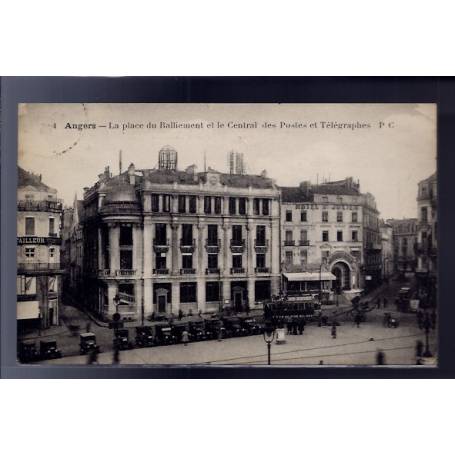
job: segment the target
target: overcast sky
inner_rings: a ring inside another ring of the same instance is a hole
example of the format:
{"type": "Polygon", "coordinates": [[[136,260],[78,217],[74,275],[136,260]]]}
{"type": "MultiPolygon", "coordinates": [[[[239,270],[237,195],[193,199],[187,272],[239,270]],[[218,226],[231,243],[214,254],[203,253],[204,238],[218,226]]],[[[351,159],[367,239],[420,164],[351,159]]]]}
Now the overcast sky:
{"type": "Polygon", "coordinates": [[[361,192],[370,192],[374,195],[383,218],[416,217],[417,182],[431,175],[436,169],[436,104],[140,104],[28,104],[19,106],[19,165],[30,171],[43,175],[43,182],[56,189],[67,204],[71,204],[75,193],[81,198],[83,187],[92,185],[107,164],[116,175],[119,167],[119,150],[122,150],[123,171],[132,161],[137,169],[157,167],[159,149],[164,145],[170,145],[178,151],[179,169],[194,163],[203,171],[205,153],[208,165],[222,172],[227,172],[227,153],[232,150],[243,153],[248,172],[258,174],[264,169],[280,185],[295,185],[304,180],[315,181],[325,179],[337,180],[350,176],[360,180],[361,192]],[[161,122],[202,122],[203,128],[160,129],[161,122]],[[365,128],[322,128],[322,122],[370,124],[365,128]],[[230,128],[228,123],[257,122],[257,128],[230,128]],[[97,128],[80,130],[64,127],[68,124],[95,124],[97,128]],[[299,123],[302,128],[287,128],[279,122],[290,124],[299,123]],[[142,128],[122,128],[127,123],[134,125],[143,124],[142,128]],[[118,129],[99,127],[110,123],[119,125],[118,129]],[[263,122],[276,124],[276,128],[263,128],[263,122]],[[158,128],[146,128],[148,122],[156,124],[158,128]],[[217,122],[223,123],[225,128],[219,128],[217,122]]]}

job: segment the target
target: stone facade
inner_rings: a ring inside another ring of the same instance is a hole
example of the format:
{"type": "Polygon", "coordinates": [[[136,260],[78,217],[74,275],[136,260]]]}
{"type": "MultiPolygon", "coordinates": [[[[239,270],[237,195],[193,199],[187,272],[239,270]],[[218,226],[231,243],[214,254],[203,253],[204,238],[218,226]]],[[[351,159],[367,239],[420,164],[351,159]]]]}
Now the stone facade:
{"type": "Polygon", "coordinates": [[[408,219],[390,219],[386,222],[392,226],[393,238],[394,264],[394,273],[395,273],[401,276],[413,276],[415,272],[417,264],[416,256],[417,238],[417,218],[410,218],[408,219]]]}

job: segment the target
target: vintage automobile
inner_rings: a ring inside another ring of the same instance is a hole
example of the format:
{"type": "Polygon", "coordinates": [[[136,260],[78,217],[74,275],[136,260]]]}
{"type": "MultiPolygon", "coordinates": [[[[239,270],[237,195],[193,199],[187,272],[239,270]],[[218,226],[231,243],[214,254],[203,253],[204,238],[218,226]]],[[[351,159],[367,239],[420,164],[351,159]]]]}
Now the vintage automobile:
{"type": "Polygon", "coordinates": [[[113,342],[114,348],[121,350],[125,350],[133,348],[133,344],[132,343],[129,339],[129,333],[128,329],[124,328],[120,328],[122,329],[117,329],[115,332],[115,336],[113,342]]]}
{"type": "Polygon", "coordinates": [[[221,320],[217,317],[212,317],[211,319],[207,319],[205,322],[205,330],[206,338],[209,339],[213,339],[224,338],[224,330],[225,332],[224,326],[221,320]],[[221,335],[220,337],[220,333],[221,331],[221,335]]]}
{"type": "Polygon", "coordinates": [[[240,318],[236,316],[227,316],[222,318],[225,330],[225,334],[226,338],[230,337],[234,337],[245,336],[248,334],[246,329],[242,326],[240,322],[240,318]]]}
{"type": "Polygon", "coordinates": [[[148,326],[138,326],[140,327],[136,327],[136,335],[135,340],[136,346],[143,347],[147,347],[154,346],[155,342],[155,336],[154,338],[152,327],[148,326]]]}
{"type": "Polygon", "coordinates": [[[176,343],[176,339],[172,332],[172,327],[169,323],[165,322],[160,322],[155,324],[154,328],[155,338],[155,343],[158,345],[168,345],[176,343]]]}
{"type": "Polygon", "coordinates": [[[50,341],[40,341],[40,350],[39,355],[42,360],[53,359],[59,358],[63,356],[62,355],[61,351],[57,348],[57,342],[53,340],[50,341]]]}
{"type": "Polygon", "coordinates": [[[36,348],[35,342],[22,342],[19,344],[18,353],[18,358],[21,363],[26,363],[35,361],[39,360],[39,354],[36,348]]]}
{"type": "Polygon", "coordinates": [[[96,342],[96,338],[95,334],[91,332],[87,332],[87,333],[80,334],[80,353],[82,354],[86,354],[91,351],[100,352],[100,349],[96,342]]]}
{"type": "Polygon", "coordinates": [[[241,327],[246,330],[246,334],[249,335],[256,335],[262,333],[262,325],[254,318],[250,316],[241,316],[240,318],[239,316],[241,327]]]}
{"type": "Polygon", "coordinates": [[[201,320],[194,321],[190,321],[189,324],[189,335],[191,340],[194,341],[202,341],[207,339],[207,336],[205,328],[205,324],[204,320],[200,319],[201,320]]]}

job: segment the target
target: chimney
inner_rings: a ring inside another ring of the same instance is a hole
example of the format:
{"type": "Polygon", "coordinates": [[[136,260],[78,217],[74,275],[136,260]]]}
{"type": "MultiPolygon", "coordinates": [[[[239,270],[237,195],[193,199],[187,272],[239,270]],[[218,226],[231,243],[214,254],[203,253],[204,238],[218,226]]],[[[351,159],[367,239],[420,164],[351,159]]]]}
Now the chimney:
{"type": "Polygon", "coordinates": [[[135,167],[133,163],[131,163],[128,168],[128,180],[130,185],[135,185],[135,167]]]}

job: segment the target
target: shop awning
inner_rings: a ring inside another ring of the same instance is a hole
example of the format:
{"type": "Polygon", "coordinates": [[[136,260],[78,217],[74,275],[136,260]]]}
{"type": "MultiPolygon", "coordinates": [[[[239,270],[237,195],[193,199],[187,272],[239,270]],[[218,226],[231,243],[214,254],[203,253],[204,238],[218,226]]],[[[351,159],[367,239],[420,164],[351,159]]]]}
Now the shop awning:
{"type": "Polygon", "coordinates": [[[22,301],[17,303],[17,319],[20,320],[31,319],[35,319],[39,318],[39,301],[22,301]]]}
{"type": "Polygon", "coordinates": [[[321,274],[318,272],[295,272],[293,273],[285,273],[283,274],[288,281],[329,281],[336,280],[335,275],[329,272],[322,272],[321,274]]]}

